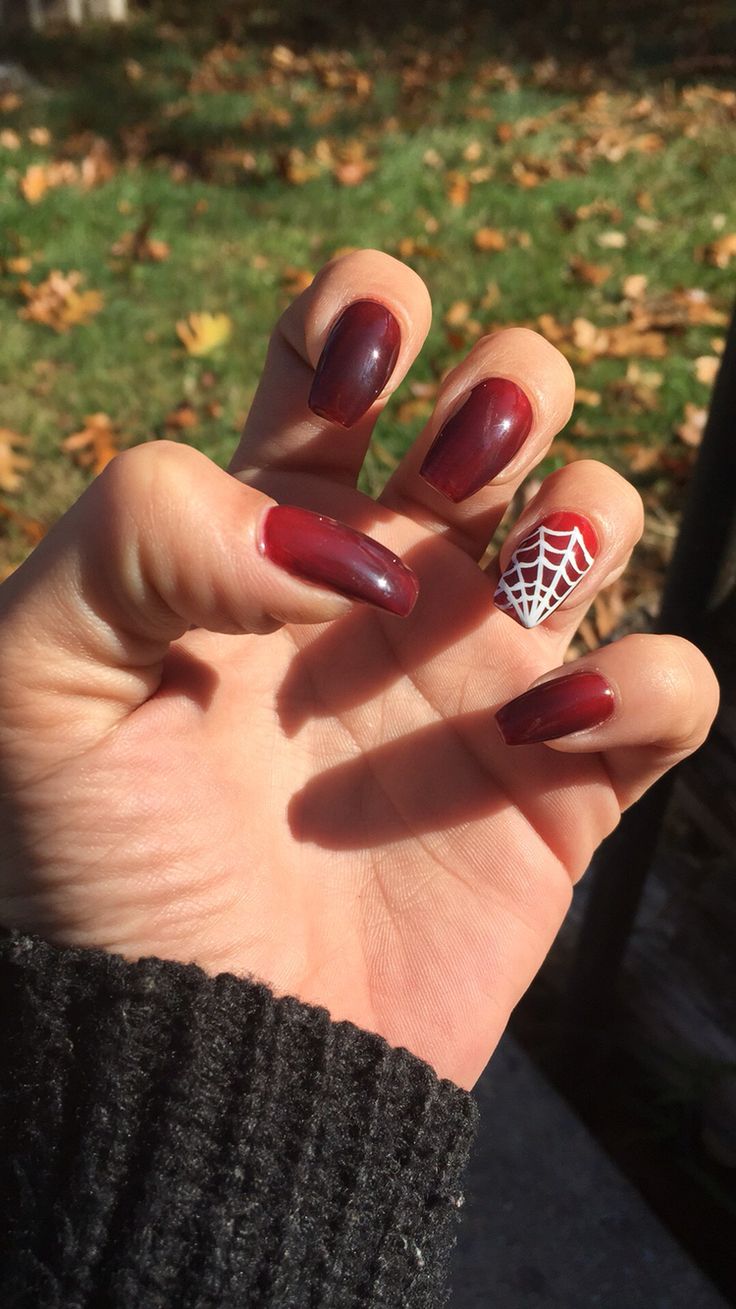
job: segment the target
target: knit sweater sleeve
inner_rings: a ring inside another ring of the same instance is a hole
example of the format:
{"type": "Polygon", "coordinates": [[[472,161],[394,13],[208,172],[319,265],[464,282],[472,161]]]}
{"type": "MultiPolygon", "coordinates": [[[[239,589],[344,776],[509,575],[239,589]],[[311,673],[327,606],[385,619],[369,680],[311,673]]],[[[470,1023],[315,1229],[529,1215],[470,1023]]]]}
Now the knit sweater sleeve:
{"type": "Polygon", "coordinates": [[[4,1309],[304,1309],[328,1306],[332,1309],[429,1309],[445,1303],[447,1263],[461,1203],[461,1176],[477,1123],[473,1099],[409,1052],[291,998],[277,999],[265,986],[227,974],[209,977],[197,967],[149,958],[133,963],[101,951],[58,948],[32,937],[3,932],[0,937],[0,1302],[4,1309]]]}

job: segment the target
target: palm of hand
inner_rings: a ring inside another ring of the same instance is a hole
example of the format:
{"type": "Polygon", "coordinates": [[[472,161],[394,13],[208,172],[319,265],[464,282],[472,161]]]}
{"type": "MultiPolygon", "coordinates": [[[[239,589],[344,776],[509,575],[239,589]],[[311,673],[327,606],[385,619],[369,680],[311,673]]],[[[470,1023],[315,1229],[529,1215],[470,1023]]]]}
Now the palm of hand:
{"type": "Polygon", "coordinates": [[[509,1012],[541,963],[568,907],[572,883],[620,812],[599,756],[553,756],[545,747],[505,748],[493,724],[492,711],[561,659],[565,643],[548,631],[526,632],[491,605],[492,583],[461,549],[403,519],[400,552],[421,576],[420,600],[407,621],[362,608],[321,628],[287,627],[270,636],[224,636],[193,630],[171,648],[159,691],[110,733],[26,791],[34,815],[33,884],[44,913],[56,902],[53,931],[69,943],[102,945],[133,957],[148,954],[197,961],[209,970],[249,974],[411,1049],[458,1083],[472,1086],[502,1031],[509,1012]],[[62,780],[67,801],[62,836],[54,822],[62,780]]]}

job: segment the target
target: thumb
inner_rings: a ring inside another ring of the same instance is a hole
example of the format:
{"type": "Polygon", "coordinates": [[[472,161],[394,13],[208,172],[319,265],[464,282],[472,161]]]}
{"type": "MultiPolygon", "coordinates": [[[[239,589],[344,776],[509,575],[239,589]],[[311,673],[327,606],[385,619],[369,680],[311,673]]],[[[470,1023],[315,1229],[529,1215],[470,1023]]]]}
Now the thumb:
{"type": "Polygon", "coordinates": [[[336,618],[361,600],[403,616],[409,612],[418,593],[415,574],[378,542],[329,518],[299,509],[279,505],[261,492],[238,481],[191,447],[160,442],[129,449],[115,458],[0,589],[0,706],[6,719],[21,699],[45,700],[46,717],[79,723],[78,698],[89,700],[82,723],[92,739],[145,701],[157,689],[167,648],[193,625],[218,633],[272,633],[284,623],[317,623],[336,618]]]}

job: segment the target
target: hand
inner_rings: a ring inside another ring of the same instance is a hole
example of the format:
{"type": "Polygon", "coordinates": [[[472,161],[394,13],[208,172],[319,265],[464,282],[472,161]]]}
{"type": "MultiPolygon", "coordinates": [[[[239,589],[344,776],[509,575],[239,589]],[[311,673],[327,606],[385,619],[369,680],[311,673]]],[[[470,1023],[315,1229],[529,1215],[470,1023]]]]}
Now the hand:
{"type": "Polygon", "coordinates": [[[574,387],[569,365],[544,339],[518,328],[485,337],[444,381],[429,424],[374,503],[354,487],[374,422],[421,347],[431,317],[427,291],[413,272],[382,253],[360,252],[331,263],[285,313],[273,337],[258,395],[227,474],[193,449],[163,441],[120,454],[0,589],[0,921],[64,944],[197,962],[207,971],[251,975],[403,1045],[465,1088],[474,1084],[568,910],[572,886],[626,806],[704,739],[718,704],[715,678],[699,651],[676,637],[631,636],[561,668],[568,641],[597,591],[621,573],[642,525],[640,498],[615,472],[593,461],[576,462],[547,477],[487,568],[480,561],[513,494],[570,414],[574,387]],[[420,580],[416,606],[412,574],[387,554],[310,517],[272,509],[273,501],[326,515],[388,546],[420,580]],[[585,673],[503,710],[499,732],[494,714],[537,681],[556,682],[572,673],[585,673]],[[542,521],[549,563],[562,563],[555,575],[538,564],[542,521]],[[346,305],[368,301],[375,307],[353,310],[331,330],[346,305]]]}

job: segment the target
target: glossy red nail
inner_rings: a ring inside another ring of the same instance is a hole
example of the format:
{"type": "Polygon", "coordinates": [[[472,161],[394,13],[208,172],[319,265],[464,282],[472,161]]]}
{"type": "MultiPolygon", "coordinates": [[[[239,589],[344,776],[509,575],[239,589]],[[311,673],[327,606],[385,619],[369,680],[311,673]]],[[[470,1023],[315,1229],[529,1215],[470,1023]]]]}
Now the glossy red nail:
{"type": "Polygon", "coordinates": [[[444,425],[435,439],[420,469],[421,476],[438,491],[454,502],[462,501],[493,480],[512,459],[528,435],[532,425],[533,413],[529,399],[520,387],[508,379],[490,378],[473,388],[462,406],[444,425]]]}
{"type": "Polygon", "coordinates": [[[494,598],[496,605],[526,628],[532,628],[546,619],[571,593],[591,568],[599,549],[597,536],[590,521],[575,513],[560,511],[547,517],[519,543],[500,579],[494,598]]]}
{"type": "Polygon", "coordinates": [[[411,612],[418,595],[418,580],[415,573],[390,551],[371,538],[329,517],[291,506],[274,506],[267,513],[261,527],[259,548],[267,558],[293,575],[335,591],[351,599],[363,601],[400,616],[406,616],[411,612]]]}
{"type": "Polygon", "coordinates": [[[506,745],[521,745],[545,742],[599,725],[611,716],[615,708],[614,692],[608,682],[598,673],[580,671],[541,684],[507,703],[496,715],[496,721],[506,745]]]}
{"type": "Polygon", "coordinates": [[[317,365],[308,401],[310,409],[320,416],[346,427],[354,425],[371,406],[384,389],[396,364],[401,340],[400,327],[394,315],[382,304],[368,299],[352,303],[339,316],[331,328],[317,365]]]}

